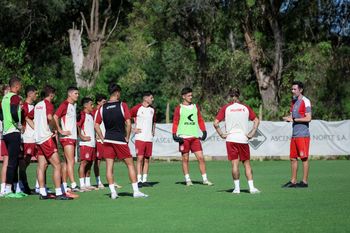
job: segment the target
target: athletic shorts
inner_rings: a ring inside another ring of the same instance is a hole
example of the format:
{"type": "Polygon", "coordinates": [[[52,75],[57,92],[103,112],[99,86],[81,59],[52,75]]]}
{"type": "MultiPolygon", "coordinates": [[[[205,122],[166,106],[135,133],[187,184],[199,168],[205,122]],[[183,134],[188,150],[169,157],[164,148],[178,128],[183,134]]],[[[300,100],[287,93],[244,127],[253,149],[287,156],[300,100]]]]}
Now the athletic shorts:
{"type": "Polygon", "coordinates": [[[74,139],[66,138],[62,138],[61,137],[60,142],[63,148],[66,146],[71,145],[75,147],[76,145],[76,140],[74,139]]]}
{"type": "Polygon", "coordinates": [[[179,150],[182,154],[189,153],[191,151],[193,153],[200,151],[202,151],[202,148],[200,140],[197,138],[184,138],[184,142],[183,144],[179,144],[179,150]]]}
{"type": "Polygon", "coordinates": [[[112,143],[104,142],[103,146],[104,150],[103,158],[108,159],[113,159],[117,158],[121,160],[124,159],[128,158],[132,158],[132,157],[128,144],[116,144],[112,143]]]}
{"type": "Polygon", "coordinates": [[[45,142],[41,144],[37,144],[37,155],[40,156],[44,156],[49,159],[54,153],[58,151],[57,147],[57,143],[55,139],[53,138],[49,138],[49,139],[45,141],[45,142]]]}
{"type": "Polygon", "coordinates": [[[84,146],[80,146],[80,160],[91,161],[93,161],[95,158],[95,149],[94,147],[84,146]]]}
{"type": "Polygon", "coordinates": [[[135,147],[136,155],[139,156],[143,156],[148,157],[148,158],[152,156],[152,150],[153,144],[152,142],[148,142],[139,140],[136,140],[135,143],[135,147]]]}
{"type": "Polygon", "coordinates": [[[23,152],[24,156],[36,157],[37,151],[37,147],[35,143],[23,143],[23,152]]]}
{"type": "Polygon", "coordinates": [[[232,161],[233,160],[240,159],[240,161],[243,161],[250,160],[250,151],[249,144],[240,143],[232,142],[226,142],[226,146],[227,152],[228,160],[232,161]]]}
{"type": "Polygon", "coordinates": [[[307,159],[309,155],[309,149],[310,141],[310,137],[299,137],[297,138],[291,138],[290,151],[290,157],[291,159],[295,159],[299,157],[302,159],[307,159]]]}
{"type": "Polygon", "coordinates": [[[95,151],[96,149],[95,153],[96,157],[95,155],[95,159],[101,160],[103,158],[104,150],[104,146],[102,145],[105,145],[100,142],[96,142],[96,146],[95,151]]]}
{"type": "Polygon", "coordinates": [[[1,139],[0,146],[1,146],[1,150],[0,153],[1,151],[1,156],[8,156],[8,153],[6,145],[4,140],[1,139]]]}

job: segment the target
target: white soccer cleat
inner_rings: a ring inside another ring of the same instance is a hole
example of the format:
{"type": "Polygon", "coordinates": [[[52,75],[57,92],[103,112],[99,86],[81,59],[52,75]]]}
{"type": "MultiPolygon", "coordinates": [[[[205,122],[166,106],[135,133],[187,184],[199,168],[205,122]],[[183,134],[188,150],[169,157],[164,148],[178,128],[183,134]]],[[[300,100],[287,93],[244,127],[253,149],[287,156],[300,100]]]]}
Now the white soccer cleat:
{"type": "Polygon", "coordinates": [[[110,196],[112,200],[113,198],[113,200],[118,198],[119,197],[117,193],[111,193],[110,196]]]}
{"type": "Polygon", "coordinates": [[[208,180],[204,181],[203,180],[203,185],[213,186],[214,184],[208,180]]]}
{"type": "Polygon", "coordinates": [[[123,186],[116,184],[118,183],[114,183],[114,186],[119,189],[123,188],[121,187],[123,186]]]}
{"type": "Polygon", "coordinates": [[[253,188],[248,191],[252,194],[256,194],[260,193],[260,189],[259,191],[257,188],[253,188]]]}
{"type": "Polygon", "coordinates": [[[105,187],[101,182],[98,186],[98,189],[105,189],[105,187]]]}
{"type": "Polygon", "coordinates": [[[85,192],[89,191],[86,186],[81,186],[79,190],[79,192],[85,192]]]}
{"type": "Polygon", "coordinates": [[[240,194],[240,189],[236,188],[232,191],[232,194],[240,194]]]}
{"type": "Polygon", "coordinates": [[[186,186],[193,186],[193,184],[191,180],[187,181],[186,182],[186,186]]]}
{"type": "Polygon", "coordinates": [[[86,186],[86,189],[89,191],[95,191],[99,189],[93,186],[86,186]]]}
{"type": "Polygon", "coordinates": [[[148,195],[143,193],[139,191],[138,192],[134,192],[133,195],[134,198],[147,198],[148,196],[148,195]]]}

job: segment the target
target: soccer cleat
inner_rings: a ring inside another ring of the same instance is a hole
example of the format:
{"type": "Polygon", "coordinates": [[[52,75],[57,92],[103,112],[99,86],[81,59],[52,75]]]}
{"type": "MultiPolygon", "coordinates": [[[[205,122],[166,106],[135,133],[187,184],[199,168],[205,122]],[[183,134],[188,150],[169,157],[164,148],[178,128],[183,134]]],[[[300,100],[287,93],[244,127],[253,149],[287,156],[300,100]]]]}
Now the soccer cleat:
{"type": "Polygon", "coordinates": [[[36,194],[40,194],[40,189],[39,188],[35,188],[35,192],[36,194]]]}
{"type": "Polygon", "coordinates": [[[137,182],[138,188],[142,188],[142,182],[138,182],[138,184],[137,182]]]}
{"type": "Polygon", "coordinates": [[[98,186],[98,189],[105,189],[105,187],[101,182],[98,186]]]}
{"type": "Polygon", "coordinates": [[[139,191],[138,192],[134,192],[133,195],[134,198],[147,198],[148,196],[148,195],[143,193],[139,191]]]}
{"type": "Polygon", "coordinates": [[[27,197],[29,195],[23,192],[17,192],[19,193],[15,193],[24,197],[27,197]]]}
{"type": "Polygon", "coordinates": [[[49,195],[43,195],[39,194],[39,200],[48,200],[51,199],[47,196],[49,195]]]}
{"type": "Polygon", "coordinates": [[[99,189],[93,186],[86,186],[85,188],[89,191],[94,191],[99,189]]]}
{"type": "Polygon", "coordinates": [[[295,187],[300,188],[307,188],[308,187],[308,183],[303,182],[305,181],[301,181],[295,185],[297,186],[295,187]]]}
{"type": "Polygon", "coordinates": [[[119,189],[123,188],[121,187],[123,186],[116,184],[118,183],[114,183],[115,187],[119,189]]]}
{"type": "Polygon", "coordinates": [[[191,180],[187,181],[186,182],[186,186],[193,186],[193,184],[191,180]]]}
{"type": "Polygon", "coordinates": [[[22,198],[26,196],[24,196],[19,193],[9,193],[5,195],[5,198],[22,198]]]}
{"type": "Polygon", "coordinates": [[[119,197],[117,193],[111,193],[110,196],[112,200],[113,198],[113,200],[118,198],[119,197]]]}
{"type": "Polygon", "coordinates": [[[79,198],[79,195],[72,192],[67,192],[64,194],[68,197],[75,199],[75,198],[79,198]]]}
{"type": "Polygon", "coordinates": [[[240,189],[236,188],[232,191],[232,194],[240,194],[240,189]]]}
{"type": "Polygon", "coordinates": [[[290,181],[288,182],[281,187],[283,188],[296,188],[296,183],[293,183],[290,181]]]}
{"type": "Polygon", "coordinates": [[[79,192],[86,192],[91,190],[88,190],[86,186],[81,186],[79,190],[79,192]]]}
{"type": "Polygon", "coordinates": [[[58,195],[53,199],[58,200],[73,200],[74,198],[66,196],[67,195],[61,194],[63,195],[58,195]]]}
{"type": "Polygon", "coordinates": [[[0,192],[0,197],[4,197],[6,194],[7,193],[0,192]]]}
{"type": "Polygon", "coordinates": [[[256,194],[260,193],[260,189],[259,191],[257,188],[253,188],[248,191],[252,194],[256,194]]]}
{"type": "Polygon", "coordinates": [[[213,186],[214,184],[208,180],[204,181],[203,180],[203,185],[213,186]]]}
{"type": "Polygon", "coordinates": [[[74,187],[76,188],[71,188],[71,192],[80,192],[80,190],[78,186],[74,187]]]}

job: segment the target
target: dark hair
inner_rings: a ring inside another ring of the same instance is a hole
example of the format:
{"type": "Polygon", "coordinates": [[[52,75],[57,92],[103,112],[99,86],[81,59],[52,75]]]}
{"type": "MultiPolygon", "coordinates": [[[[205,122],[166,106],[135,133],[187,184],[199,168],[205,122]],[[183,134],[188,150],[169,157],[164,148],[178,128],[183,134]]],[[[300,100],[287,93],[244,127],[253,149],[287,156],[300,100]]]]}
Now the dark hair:
{"type": "Polygon", "coordinates": [[[108,87],[108,91],[110,95],[111,95],[116,92],[120,92],[121,91],[121,87],[117,84],[113,83],[110,83],[108,87]]]}
{"type": "Polygon", "coordinates": [[[37,89],[34,85],[28,85],[25,89],[25,93],[27,97],[30,92],[34,92],[38,90],[37,89]]]}
{"type": "Polygon", "coordinates": [[[67,92],[76,91],[80,90],[76,87],[74,86],[70,86],[67,88],[67,92]]]}
{"type": "Polygon", "coordinates": [[[236,98],[240,97],[240,90],[237,88],[232,88],[231,90],[230,88],[228,95],[231,97],[238,97],[236,98]]]}
{"type": "Polygon", "coordinates": [[[56,90],[55,88],[50,85],[46,85],[43,89],[43,90],[41,94],[42,97],[45,98],[49,96],[51,94],[55,94],[56,90]]]}
{"type": "Polygon", "coordinates": [[[186,87],[181,90],[181,95],[185,95],[189,93],[193,92],[191,88],[190,87],[186,87]]]}
{"type": "Polygon", "coordinates": [[[292,85],[297,85],[299,89],[304,89],[304,84],[300,81],[293,81],[292,85]]]}
{"type": "Polygon", "coordinates": [[[93,102],[92,98],[88,97],[84,97],[83,99],[82,97],[81,104],[84,108],[84,105],[90,102],[90,101],[93,102]]]}
{"type": "Polygon", "coordinates": [[[96,94],[95,98],[96,102],[97,103],[103,100],[107,100],[107,97],[103,94],[96,94]]]}
{"type": "Polygon", "coordinates": [[[2,85],[2,88],[0,90],[0,95],[4,95],[5,91],[5,90],[9,88],[9,85],[7,84],[2,85]]]}
{"type": "Polygon", "coordinates": [[[150,91],[144,91],[142,95],[142,97],[147,97],[152,95],[154,94],[150,91]]]}
{"type": "Polygon", "coordinates": [[[9,81],[9,86],[12,87],[18,83],[21,83],[21,79],[18,77],[14,75],[14,76],[11,77],[9,81]]]}

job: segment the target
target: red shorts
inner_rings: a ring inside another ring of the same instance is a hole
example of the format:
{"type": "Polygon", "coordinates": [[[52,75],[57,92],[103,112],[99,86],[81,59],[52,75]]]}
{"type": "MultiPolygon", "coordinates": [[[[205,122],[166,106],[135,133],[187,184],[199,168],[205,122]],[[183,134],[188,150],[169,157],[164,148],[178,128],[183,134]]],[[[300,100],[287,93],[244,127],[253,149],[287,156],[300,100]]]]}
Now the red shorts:
{"type": "Polygon", "coordinates": [[[4,140],[1,140],[0,144],[1,150],[0,149],[1,155],[2,156],[8,156],[8,153],[6,145],[4,140]]]}
{"type": "Polygon", "coordinates": [[[95,158],[95,149],[94,147],[84,146],[80,146],[80,160],[91,161],[93,161],[95,158]]]}
{"type": "Polygon", "coordinates": [[[55,139],[53,138],[49,138],[48,140],[41,144],[37,144],[37,151],[38,151],[37,155],[40,156],[44,156],[49,159],[54,153],[58,151],[57,148],[57,143],[55,139]]]}
{"type": "Polygon", "coordinates": [[[96,142],[96,146],[95,151],[96,149],[95,154],[96,156],[95,157],[96,159],[101,160],[103,158],[104,148],[103,144],[100,142],[96,142]]]}
{"type": "Polygon", "coordinates": [[[117,158],[121,160],[124,159],[128,158],[132,158],[132,156],[128,145],[126,144],[117,144],[105,142],[103,145],[104,152],[103,157],[104,158],[113,159],[117,158]]]}
{"type": "Polygon", "coordinates": [[[293,159],[300,157],[302,159],[308,158],[309,154],[310,137],[302,137],[298,138],[293,138],[291,139],[290,150],[290,158],[294,158],[293,159]]]}
{"type": "Polygon", "coordinates": [[[66,146],[71,145],[75,147],[76,145],[76,140],[74,139],[67,138],[63,138],[59,140],[61,141],[60,142],[63,148],[66,146]]]}
{"type": "Polygon", "coordinates": [[[28,156],[35,157],[37,152],[37,147],[35,143],[23,143],[23,152],[24,156],[28,156]]]}
{"type": "Polygon", "coordinates": [[[242,161],[250,160],[250,151],[249,144],[240,143],[232,142],[226,142],[226,146],[228,158],[228,160],[235,160],[239,158],[241,162],[242,161]]]}
{"type": "Polygon", "coordinates": [[[139,156],[143,156],[148,157],[148,158],[152,156],[152,151],[153,143],[151,142],[149,142],[137,140],[135,142],[135,147],[136,155],[139,156]]]}
{"type": "Polygon", "coordinates": [[[189,153],[191,151],[193,153],[200,151],[202,151],[202,148],[200,140],[197,138],[184,138],[184,143],[179,145],[179,150],[182,154],[189,153]]]}

